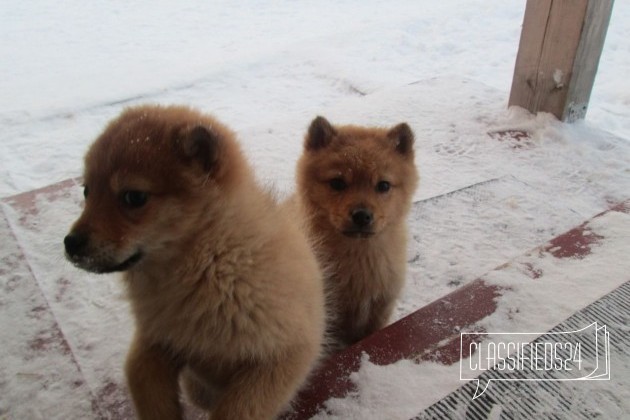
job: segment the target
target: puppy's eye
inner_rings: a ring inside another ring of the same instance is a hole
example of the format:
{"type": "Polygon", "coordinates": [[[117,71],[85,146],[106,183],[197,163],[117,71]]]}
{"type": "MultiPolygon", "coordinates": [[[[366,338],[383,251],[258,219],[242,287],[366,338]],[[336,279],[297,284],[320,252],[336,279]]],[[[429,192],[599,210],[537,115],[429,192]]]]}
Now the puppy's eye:
{"type": "Polygon", "coordinates": [[[148,197],[148,193],[141,191],[132,190],[128,191],[125,191],[122,196],[122,199],[125,205],[131,208],[139,208],[145,205],[147,201],[148,197]]]}
{"type": "Polygon", "coordinates": [[[347,184],[345,182],[342,178],[335,178],[331,180],[330,179],[329,184],[332,189],[336,191],[341,191],[346,189],[347,188],[347,184]]]}
{"type": "Polygon", "coordinates": [[[389,182],[385,181],[379,181],[376,186],[376,190],[381,193],[383,193],[387,192],[391,189],[391,185],[389,182]]]}
{"type": "Polygon", "coordinates": [[[87,198],[89,194],[89,188],[86,186],[84,186],[83,193],[85,199],[87,199],[87,198]]]}

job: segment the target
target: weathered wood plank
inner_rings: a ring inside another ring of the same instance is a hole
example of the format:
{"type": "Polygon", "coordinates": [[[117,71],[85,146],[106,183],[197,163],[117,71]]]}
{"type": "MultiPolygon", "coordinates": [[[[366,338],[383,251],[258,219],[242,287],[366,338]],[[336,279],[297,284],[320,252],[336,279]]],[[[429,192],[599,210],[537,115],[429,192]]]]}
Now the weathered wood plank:
{"type": "Polygon", "coordinates": [[[569,87],[568,100],[565,105],[564,113],[565,119],[569,122],[584,118],[587,110],[605,39],[612,12],[614,0],[590,0],[587,8],[584,27],[573,67],[573,80],[569,87]]]}
{"type": "Polygon", "coordinates": [[[528,0],[524,18],[523,27],[515,68],[509,104],[523,107],[534,113],[541,112],[550,112],[560,119],[571,121],[584,117],[592,88],[614,0],[528,0]]]}
{"type": "Polygon", "coordinates": [[[528,1],[524,17],[523,24],[513,79],[509,103],[509,106],[515,105],[520,106],[534,112],[535,107],[534,97],[538,84],[539,69],[545,36],[552,0],[543,0],[539,1],[528,1]]]}

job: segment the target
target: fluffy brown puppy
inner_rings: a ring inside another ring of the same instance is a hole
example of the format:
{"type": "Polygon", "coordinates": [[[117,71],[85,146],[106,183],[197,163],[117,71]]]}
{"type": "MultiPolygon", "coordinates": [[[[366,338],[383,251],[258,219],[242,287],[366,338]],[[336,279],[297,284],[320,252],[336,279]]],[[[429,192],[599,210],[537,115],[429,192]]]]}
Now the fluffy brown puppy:
{"type": "Polygon", "coordinates": [[[126,362],[127,381],[140,419],[181,419],[178,381],[180,376],[193,402],[212,412],[211,419],[266,419],[274,417],[286,406],[320,356],[324,325],[323,285],[319,267],[303,233],[282,212],[273,197],[259,187],[231,131],[212,118],[185,107],[146,106],[128,109],[108,126],[91,147],[85,158],[85,209],[65,240],[66,257],[79,268],[98,273],[123,271],[136,323],[136,333],[126,362]]]}
{"type": "Polygon", "coordinates": [[[330,301],[332,346],[346,346],[359,340],[386,325],[404,283],[406,267],[407,216],[419,177],[414,162],[414,134],[405,122],[390,129],[349,126],[332,126],[324,117],[316,117],[310,126],[304,142],[304,150],[297,167],[297,194],[299,211],[303,214],[309,236],[317,248],[321,265],[326,268],[326,286],[330,301]]]}

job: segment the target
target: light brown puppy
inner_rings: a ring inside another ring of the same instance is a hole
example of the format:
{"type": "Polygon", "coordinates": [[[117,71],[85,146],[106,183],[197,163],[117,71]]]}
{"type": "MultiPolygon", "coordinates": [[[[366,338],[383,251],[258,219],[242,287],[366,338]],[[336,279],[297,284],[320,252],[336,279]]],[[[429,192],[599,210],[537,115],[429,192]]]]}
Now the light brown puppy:
{"type": "Polygon", "coordinates": [[[297,167],[297,205],[305,219],[309,236],[317,248],[321,265],[326,268],[326,286],[330,301],[332,346],[344,346],[352,344],[386,325],[404,283],[406,267],[407,216],[418,180],[417,170],[414,161],[414,135],[407,124],[402,123],[390,129],[349,126],[332,126],[324,117],[317,117],[311,124],[305,139],[304,150],[297,167]]]}
{"type": "Polygon", "coordinates": [[[82,269],[99,273],[123,271],[136,323],[136,334],[126,362],[127,381],[140,419],[181,419],[178,379],[180,375],[192,401],[211,411],[211,419],[266,419],[274,417],[286,406],[320,356],[324,325],[323,286],[319,267],[302,231],[283,214],[273,197],[259,187],[231,131],[212,118],[185,107],[146,106],[128,109],[105,129],[86,155],[84,176],[86,201],[84,211],[64,241],[68,259],[82,269]]]}

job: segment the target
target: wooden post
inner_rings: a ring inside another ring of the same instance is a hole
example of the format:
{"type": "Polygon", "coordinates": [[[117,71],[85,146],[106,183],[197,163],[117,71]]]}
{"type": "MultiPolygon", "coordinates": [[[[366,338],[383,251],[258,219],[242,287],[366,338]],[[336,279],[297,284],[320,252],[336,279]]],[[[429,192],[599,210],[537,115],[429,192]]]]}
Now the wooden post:
{"type": "Polygon", "coordinates": [[[522,31],[508,106],[516,105],[528,109],[531,113],[544,112],[552,113],[561,120],[571,122],[585,117],[612,10],[614,0],[527,0],[522,31]]]}

